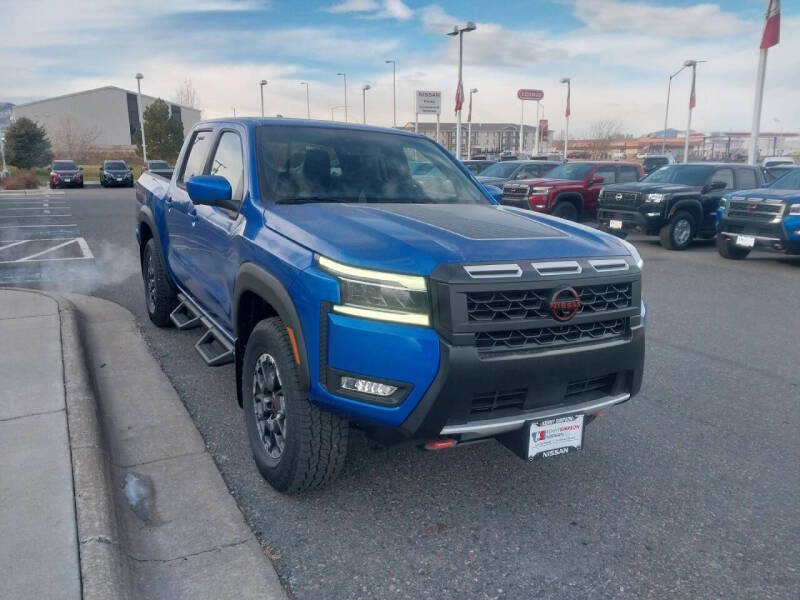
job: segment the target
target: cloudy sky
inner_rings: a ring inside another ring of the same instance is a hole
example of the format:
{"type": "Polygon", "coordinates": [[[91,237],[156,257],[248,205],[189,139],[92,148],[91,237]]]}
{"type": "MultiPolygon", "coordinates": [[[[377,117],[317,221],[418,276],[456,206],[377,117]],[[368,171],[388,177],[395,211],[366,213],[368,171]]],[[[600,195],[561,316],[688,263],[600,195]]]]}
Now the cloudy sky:
{"type": "MultiPolygon", "coordinates": [[[[688,58],[709,60],[699,67],[693,128],[706,132],[748,130],[751,122],[754,83],[765,4],[764,0],[726,0],[717,2],[610,0],[518,0],[486,1],[343,0],[314,2],[303,0],[86,0],[67,6],[61,0],[0,1],[2,28],[0,35],[0,101],[22,102],[107,85],[135,89],[134,73],[145,73],[143,92],[170,99],[186,76],[192,80],[205,118],[259,113],[258,80],[268,79],[265,100],[267,114],[305,117],[305,89],[298,82],[310,81],[311,117],[329,119],[332,107],[344,104],[343,83],[337,72],[347,72],[350,119],[361,118],[361,87],[368,82],[367,121],[373,124],[392,124],[392,74],[387,59],[397,59],[397,107],[399,124],[413,119],[412,98],[416,88],[443,91],[443,120],[451,120],[457,72],[457,41],[443,34],[459,22],[474,20],[479,28],[464,37],[464,84],[480,89],[474,100],[474,121],[519,121],[520,107],[515,91],[521,87],[543,89],[545,115],[556,132],[563,127],[565,89],[558,79],[569,76],[573,80],[571,134],[581,136],[596,119],[617,119],[626,131],[637,135],[662,128],[667,79],[688,58]]],[[[782,42],[770,51],[761,130],[800,131],[800,67],[800,2],[783,2],[782,42]]],[[[688,70],[674,78],[670,126],[685,129],[690,80],[688,70]]]]}

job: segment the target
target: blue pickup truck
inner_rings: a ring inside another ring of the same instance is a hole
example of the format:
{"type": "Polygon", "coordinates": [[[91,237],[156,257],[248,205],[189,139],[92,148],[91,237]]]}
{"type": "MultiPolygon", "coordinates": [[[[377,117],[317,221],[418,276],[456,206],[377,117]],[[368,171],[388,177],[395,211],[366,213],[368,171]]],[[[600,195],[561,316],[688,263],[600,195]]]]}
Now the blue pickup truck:
{"type": "Polygon", "coordinates": [[[582,448],[584,426],[609,407],[624,402],[640,390],[643,369],[645,308],[641,292],[641,258],[634,247],[621,239],[570,222],[496,204],[468,170],[432,139],[403,131],[290,119],[229,119],[197,123],[186,140],[170,180],[145,172],[137,182],[137,230],[147,310],[155,325],[201,329],[196,348],[210,366],[235,362],[238,399],[257,468],[274,489],[289,493],[331,482],[343,467],[351,427],[358,427],[383,444],[411,441],[432,451],[494,438],[525,459],[546,458],[582,448]],[[409,164],[431,162],[435,175],[414,176],[409,164]]]}
{"type": "Polygon", "coordinates": [[[720,255],[728,259],[744,259],[755,247],[787,254],[800,254],[800,168],[793,168],[783,176],[759,189],[746,190],[724,195],[717,213],[718,223],[717,248],[720,255]]]}

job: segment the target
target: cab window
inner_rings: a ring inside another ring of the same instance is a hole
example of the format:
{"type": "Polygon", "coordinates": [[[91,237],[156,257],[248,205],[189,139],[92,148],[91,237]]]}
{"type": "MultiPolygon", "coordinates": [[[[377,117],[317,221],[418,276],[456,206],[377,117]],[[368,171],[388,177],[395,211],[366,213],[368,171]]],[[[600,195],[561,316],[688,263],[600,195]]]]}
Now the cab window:
{"type": "Polygon", "coordinates": [[[240,204],[243,197],[244,175],[242,145],[239,135],[230,131],[226,131],[221,134],[210,166],[209,174],[224,177],[230,183],[232,192],[232,199],[240,204]]]}
{"type": "Polygon", "coordinates": [[[208,131],[199,131],[194,134],[182,172],[178,182],[182,184],[189,179],[194,176],[203,174],[204,169],[212,137],[212,132],[208,131]]]}
{"type": "Polygon", "coordinates": [[[639,179],[639,173],[637,168],[632,166],[619,166],[617,174],[617,183],[622,183],[637,182],[639,179]]]}
{"type": "Polygon", "coordinates": [[[592,177],[603,177],[603,185],[608,184],[612,184],[616,183],[615,172],[615,166],[602,166],[597,169],[594,173],[592,177]]]}
{"type": "Polygon", "coordinates": [[[738,189],[754,189],[758,187],[755,171],[752,169],[745,168],[743,169],[737,169],[738,189]]]}
{"type": "Polygon", "coordinates": [[[722,168],[716,170],[712,176],[709,182],[720,181],[725,182],[725,187],[722,191],[723,193],[734,189],[734,181],[733,170],[729,168],[722,168]]]}

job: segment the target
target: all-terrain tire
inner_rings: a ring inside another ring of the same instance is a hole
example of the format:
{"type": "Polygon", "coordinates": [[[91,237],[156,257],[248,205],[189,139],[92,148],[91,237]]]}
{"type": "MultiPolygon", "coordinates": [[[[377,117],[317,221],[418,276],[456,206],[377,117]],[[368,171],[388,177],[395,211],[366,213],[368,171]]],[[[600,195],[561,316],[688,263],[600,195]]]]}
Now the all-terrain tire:
{"type": "Polygon", "coordinates": [[[727,239],[723,235],[718,235],[716,242],[716,247],[719,255],[726,259],[735,260],[740,260],[745,258],[751,253],[751,248],[747,248],[737,247],[733,242],[733,240],[727,239]]]}
{"type": "Polygon", "coordinates": [[[571,221],[578,221],[578,211],[576,207],[572,202],[566,201],[559,201],[556,205],[551,214],[554,216],[571,221]]]}
{"type": "Polygon", "coordinates": [[[670,250],[682,251],[689,247],[696,234],[696,225],[695,220],[691,213],[684,211],[677,211],[671,218],[660,230],[660,241],[662,246],[670,250]]]}
{"type": "Polygon", "coordinates": [[[150,320],[159,327],[166,327],[172,325],[170,314],[177,305],[177,293],[168,276],[160,249],[155,239],[152,238],[146,243],[142,258],[142,273],[144,285],[146,307],[150,320]]]}
{"type": "Polygon", "coordinates": [[[299,369],[286,327],[278,316],[260,321],[248,337],[243,363],[242,393],[245,424],[256,466],[263,477],[275,490],[285,493],[294,493],[322,486],[334,480],[340,473],[345,462],[349,432],[347,420],[312,404],[300,386],[299,369]],[[276,427],[274,420],[269,428],[259,429],[259,424],[278,418],[283,411],[281,430],[284,446],[278,453],[274,438],[270,433],[276,427]],[[263,393],[268,386],[260,386],[260,381],[271,381],[278,389],[268,393],[263,393]],[[265,408],[273,407],[273,412],[265,418],[265,408]],[[256,374],[261,365],[261,380],[256,374]]]}

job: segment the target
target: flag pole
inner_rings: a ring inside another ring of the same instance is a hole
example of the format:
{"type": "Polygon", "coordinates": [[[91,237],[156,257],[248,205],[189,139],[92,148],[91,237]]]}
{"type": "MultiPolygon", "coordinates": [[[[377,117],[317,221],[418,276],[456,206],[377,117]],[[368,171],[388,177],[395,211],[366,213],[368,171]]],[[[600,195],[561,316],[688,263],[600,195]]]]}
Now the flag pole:
{"type": "Polygon", "coordinates": [[[748,160],[748,165],[755,165],[758,155],[758,141],[760,130],[760,120],[763,97],[768,49],[760,49],[759,63],[756,80],[756,89],[749,151],[748,160]]]}

